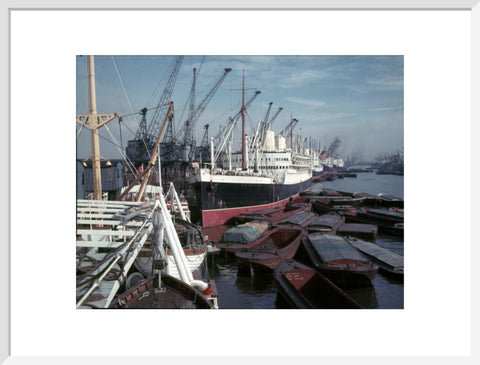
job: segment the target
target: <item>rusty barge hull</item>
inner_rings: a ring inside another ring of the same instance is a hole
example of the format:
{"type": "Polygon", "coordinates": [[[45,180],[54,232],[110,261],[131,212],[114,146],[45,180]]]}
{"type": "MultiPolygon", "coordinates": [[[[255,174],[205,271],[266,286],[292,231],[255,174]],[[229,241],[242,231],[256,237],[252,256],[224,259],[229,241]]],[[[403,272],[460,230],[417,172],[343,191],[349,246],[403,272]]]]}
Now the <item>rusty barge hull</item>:
{"type": "Polygon", "coordinates": [[[359,309],[364,308],[355,301],[321,273],[294,260],[284,260],[274,269],[274,277],[278,285],[278,291],[291,308],[298,309],[359,309]]]}
{"type": "Polygon", "coordinates": [[[293,258],[300,245],[305,233],[303,229],[287,228],[283,228],[277,227],[272,230],[271,233],[258,242],[250,245],[243,250],[235,253],[235,257],[240,269],[250,268],[260,270],[264,269],[273,270],[282,260],[293,258]]]}

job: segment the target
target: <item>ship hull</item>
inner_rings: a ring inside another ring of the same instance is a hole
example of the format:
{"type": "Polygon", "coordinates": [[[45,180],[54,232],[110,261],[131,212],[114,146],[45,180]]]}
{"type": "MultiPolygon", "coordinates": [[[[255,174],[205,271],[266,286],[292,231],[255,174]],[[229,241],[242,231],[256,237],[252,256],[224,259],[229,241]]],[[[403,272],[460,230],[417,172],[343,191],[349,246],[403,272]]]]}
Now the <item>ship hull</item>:
{"type": "Polygon", "coordinates": [[[243,213],[268,208],[284,207],[289,202],[291,198],[298,196],[300,192],[304,191],[311,188],[311,175],[305,178],[299,179],[297,183],[285,184],[266,181],[266,179],[250,179],[246,177],[241,177],[227,181],[215,181],[215,179],[199,181],[194,184],[194,191],[201,210],[202,224],[203,228],[225,224],[234,217],[243,213]]]}
{"type": "Polygon", "coordinates": [[[313,169],[312,172],[312,177],[318,177],[322,175],[323,173],[323,168],[321,169],[313,169]]]}

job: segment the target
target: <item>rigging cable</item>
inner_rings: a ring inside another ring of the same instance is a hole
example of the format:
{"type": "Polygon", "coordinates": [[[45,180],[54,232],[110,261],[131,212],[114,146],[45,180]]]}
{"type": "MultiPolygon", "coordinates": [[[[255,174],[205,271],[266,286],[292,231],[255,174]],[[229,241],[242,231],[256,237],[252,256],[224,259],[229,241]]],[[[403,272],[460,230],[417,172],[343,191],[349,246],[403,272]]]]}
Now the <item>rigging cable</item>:
{"type": "MultiPolygon", "coordinates": [[[[148,100],[145,104],[146,105],[148,105],[155,94],[159,88],[167,74],[168,70],[168,68],[166,68],[164,74],[158,83],[152,94],[148,100]]],[[[149,108],[149,110],[152,109],[154,108],[149,108]]]]}
{"type": "MultiPolygon", "coordinates": [[[[114,65],[123,90],[126,96],[126,98],[130,107],[131,112],[133,113],[133,108],[129,97],[124,84],[123,80],[121,76],[117,65],[115,60],[113,56],[111,56],[112,60],[114,65]]],[[[137,129],[139,128],[139,124],[136,115],[138,114],[134,114],[135,116],[136,125],[137,129]]],[[[142,135],[142,140],[145,146],[148,153],[149,153],[146,143],[142,135]]],[[[150,153],[149,156],[150,158],[150,153]]]]}
{"type": "MultiPolygon", "coordinates": [[[[132,113],[133,113],[133,108],[129,97],[127,92],[122,78],[115,60],[114,57],[115,56],[111,56],[116,71],[122,86],[123,91],[124,91],[126,97],[132,113]]],[[[138,122],[137,118],[135,118],[137,123],[137,127],[138,126],[138,122]]]]}
{"type": "Polygon", "coordinates": [[[135,175],[136,170],[134,169],[132,169],[133,164],[128,158],[121,148],[119,147],[118,142],[108,127],[108,125],[105,125],[105,127],[109,134],[111,138],[115,143],[111,142],[116,146],[127,165],[131,172],[135,175]]]}

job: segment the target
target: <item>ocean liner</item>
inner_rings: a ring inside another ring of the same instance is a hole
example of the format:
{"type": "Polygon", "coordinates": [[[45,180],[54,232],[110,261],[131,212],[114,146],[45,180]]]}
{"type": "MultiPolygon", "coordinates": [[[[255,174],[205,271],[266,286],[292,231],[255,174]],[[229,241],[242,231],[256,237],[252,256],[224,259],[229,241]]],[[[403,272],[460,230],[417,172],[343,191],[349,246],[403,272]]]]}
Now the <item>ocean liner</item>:
{"type": "Polygon", "coordinates": [[[258,127],[254,136],[245,136],[245,120],[244,83],[243,81],[242,112],[242,152],[231,153],[231,143],[227,141],[237,121],[233,119],[216,153],[213,138],[211,140],[210,153],[211,157],[209,169],[198,167],[189,179],[194,191],[198,206],[201,212],[202,226],[207,227],[215,226],[227,223],[233,217],[246,212],[262,209],[285,206],[289,200],[310,187],[312,182],[312,166],[310,157],[286,147],[286,137],[281,135],[276,136],[272,130],[258,127]],[[226,146],[227,152],[221,152],[226,146]]]}

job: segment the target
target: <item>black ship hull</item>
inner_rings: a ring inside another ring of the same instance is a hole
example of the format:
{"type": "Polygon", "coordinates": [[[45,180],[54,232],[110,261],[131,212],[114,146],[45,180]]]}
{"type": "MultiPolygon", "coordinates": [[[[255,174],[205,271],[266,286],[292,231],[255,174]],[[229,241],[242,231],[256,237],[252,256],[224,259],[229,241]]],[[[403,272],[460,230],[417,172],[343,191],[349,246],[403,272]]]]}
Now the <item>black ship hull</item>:
{"type": "Polygon", "coordinates": [[[301,192],[310,189],[312,182],[310,177],[304,181],[293,184],[259,183],[251,183],[211,182],[205,181],[197,182],[193,185],[195,194],[201,213],[203,227],[209,227],[224,224],[234,217],[240,214],[260,209],[285,206],[290,200],[290,198],[297,196],[301,192]]]}

